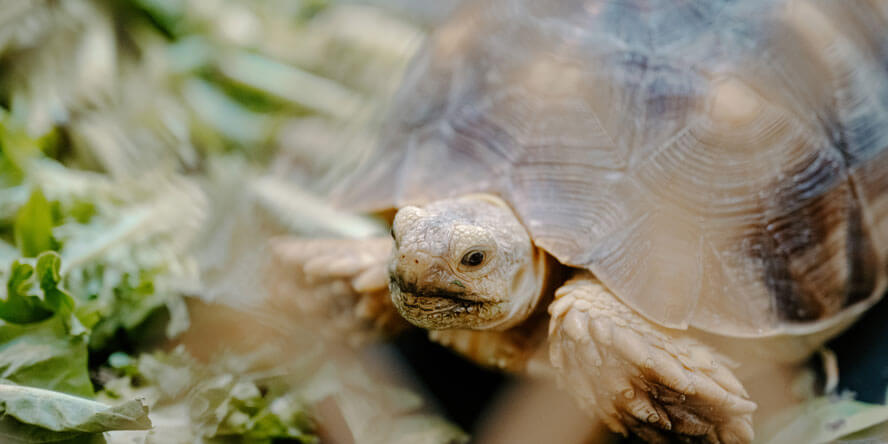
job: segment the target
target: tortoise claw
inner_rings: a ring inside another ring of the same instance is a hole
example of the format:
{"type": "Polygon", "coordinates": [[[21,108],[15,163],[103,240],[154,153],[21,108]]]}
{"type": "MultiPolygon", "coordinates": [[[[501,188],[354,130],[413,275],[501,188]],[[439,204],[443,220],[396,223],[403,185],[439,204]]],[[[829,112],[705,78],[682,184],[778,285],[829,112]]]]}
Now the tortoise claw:
{"type": "Polygon", "coordinates": [[[724,364],[724,360],[698,341],[652,324],[621,303],[590,275],[584,273],[565,284],[558,292],[550,323],[550,359],[559,372],[560,383],[577,395],[582,405],[598,415],[616,432],[626,434],[630,431],[651,442],[671,442],[677,439],[712,443],[749,443],[753,438],[751,414],[757,406],[748,399],[742,385],[724,364]]]}

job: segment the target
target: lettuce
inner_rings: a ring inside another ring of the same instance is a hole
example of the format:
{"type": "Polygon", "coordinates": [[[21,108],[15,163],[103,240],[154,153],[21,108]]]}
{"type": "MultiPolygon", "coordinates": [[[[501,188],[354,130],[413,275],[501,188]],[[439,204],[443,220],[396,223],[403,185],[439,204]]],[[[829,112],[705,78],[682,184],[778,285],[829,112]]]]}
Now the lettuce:
{"type": "Polygon", "coordinates": [[[151,428],[147,407],[138,399],[115,406],[110,406],[94,401],[53,391],[0,383],[0,432],[3,442],[42,443],[58,443],[67,442],[90,443],[105,442],[102,433],[113,430],[145,430],[151,428]]]}
{"type": "Polygon", "coordinates": [[[53,312],[50,302],[47,298],[42,286],[38,285],[34,267],[29,264],[16,261],[12,265],[6,287],[6,297],[4,301],[0,301],[0,318],[10,323],[23,324],[44,320],[51,316],[53,312]]]}
{"type": "MultiPolygon", "coordinates": [[[[170,354],[112,355],[111,369],[97,365],[108,352],[145,349],[190,327],[184,294],[208,298],[219,292],[258,299],[265,290],[262,275],[235,271],[265,263],[261,246],[268,234],[301,228],[306,210],[286,187],[266,188],[253,179],[266,166],[277,165],[273,180],[293,180],[321,194],[362,159],[363,147],[375,138],[375,107],[385,103],[420,29],[374,8],[339,5],[323,0],[298,1],[222,2],[208,9],[204,3],[161,0],[88,1],[29,1],[8,10],[9,31],[0,37],[0,50],[11,68],[0,74],[0,269],[8,291],[0,300],[0,377],[12,383],[49,390],[46,394],[29,389],[21,398],[42,408],[0,418],[0,442],[97,442],[163,444],[225,442],[316,441],[310,407],[335,405],[357,443],[464,442],[466,436],[449,424],[421,413],[418,399],[393,390],[342,363],[325,378],[280,378],[174,358],[170,354]],[[92,397],[91,376],[101,402],[134,406],[126,418],[139,418],[142,412],[132,400],[143,397],[151,412],[155,430],[100,433],[71,422],[61,428],[34,416],[49,411],[45,399],[57,398],[89,424],[118,427],[86,412],[112,412],[83,398],[76,404],[65,394],[92,397]],[[246,206],[228,206],[231,195],[212,203],[217,212],[211,217],[205,195],[222,191],[218,180],[207,173],[223,152],[245,163],[231,174],[232,191],[248,200],[255,224],[236,224],[246,206]],[[237,243],[218,238],[212,224],[229,229],[237,243]],[[205,244],[204,255],[196,256],[195,239],[205,244]],[[165,330],[154,321],[169,317],[165,330]],[[341,132],[357,121],[357,131],[341,132]],[[382,26],[388,33],[365,32],[382,26]],[[294,82],[275,82],[282,76],[294,82]]],[[[302,358],[308,351],[291,347],[275,352],[275,358],[302,358]]],[[[329,363],[334,356],[322,354],[313,358],[329,363]]]]}
{"type": "Polygon", "coordinates": [[[12,264],[7,281],[5,299],[0,301],[0,377],[19,384],[55,390],[81,396],[93,396],[93,388],[88,376],[87,359],[88,330],[74,314],[74,300],[61,286],[60,257],[54,252],[44,252],[36,259],[36,266],[27,263],[16,261],[12,264]]]}
{"type": "Polygon", "coordinates": [[[85,397],[93,397],[93,387],[89,378],[87,362],[87,338],[85,334],[72,335],[62,316],[54,316],[41,322],[22,325],[4,323],[0,323],[0,377],[18,384],[34,387],[43,388],[85,397]]]}
{"type": "Polygon", "coordinates": [[[770,420],[766,427],[764,435],[769,437],[764,442],[771,444],[790,442],[820,443],[837,442],[883,442],[888,433],[885,428],[888,424],[888,406],[884,405],[865,403],[844,397],[830,396],[820,396],[779,414],[770,420]],[[768,428],[778,430],[768,433],[768,428]]]}
{"type": "Polygon", "coordinates": [[[192,420],[198,425],[201,435],[210,438],[217,438],[229,436],[241,436],[250,442],[270,442],[276,438],[296,440],[303,443],[313,443],[319,441],[312,433],[315,426],[307,413],[305,404],[292,392],[286,392],[279,387],[275,390],[261,390],[256,382],[236,377],[230,374],[223,374],[203,382],[198,386],[190,404],[192,420]]]}
{"type": "Polygon", "coordinates": [[[144,430],[152,427],[148,415],[148,408],[140,401],[134,400],[115,406],[111,406],[91,400],[42,389],[0,383],[0,410],[24,423],[35,425],[53,431],[71,431],[85,433],[95,433],[113,430],[144,430]]]}
{"type": "Polygon", "coordinates": [[[33,191],[30,198],[18,212],[14,224],[14,236],[16,245],[25,257],[35,257],[41,252],[59,248],[52,235],[53,222],[51,206],[39,188],[33,191]]]}
{"type": "Polygon", "coordinates": [[[89,330],[75,314],[75,300],[62,286],[61,259],[55,251],[44,251],[34,260],[14,260],[8,272],[5,296],[0,302],[0,436],[4,442],[59,442],[97,443],[105,441],[101,433],[111,430],[140,430],[150,428],[146,407],[139,401],[131,400],[114,407],[86,399],[94,397],[94,388],[89,377],[88,356],[89,330]]]}
{"type": "Polygon", "coordinates": [[[14,324],[23,324],[45,320],[57,312],[63,316],[73,312],[74,302],[70,294],[59,287],[61,280],[60,271],[60,258],[56,252],[45,252],[38,257],[35,266],[17,261],[12,264],[7,282],[5,300],[0,301],[0,319],[14,324]]]}
{"type": "Polygon", "coordinates": [[[276,439],[294,440],[303,443],[317,443],[319,438],[314,434],[316,426],[309,413],[309,409],[296,391],[296,387],[277,378],[266,378],[231,372],[223,365],[209,365],[198,363],[180,346],[170,353],[157,352],[133,358],[123,353],[113,353],[109,359],[109,367],[120,377],[106,382],[104,391],[98,397],[111,401],[139,396],[145,398],[159,416],[179,415],[176,427],[160,427],[149,434],[161,442],[171,443],[212,442],[229,442],[270,443],[276,439]]]}

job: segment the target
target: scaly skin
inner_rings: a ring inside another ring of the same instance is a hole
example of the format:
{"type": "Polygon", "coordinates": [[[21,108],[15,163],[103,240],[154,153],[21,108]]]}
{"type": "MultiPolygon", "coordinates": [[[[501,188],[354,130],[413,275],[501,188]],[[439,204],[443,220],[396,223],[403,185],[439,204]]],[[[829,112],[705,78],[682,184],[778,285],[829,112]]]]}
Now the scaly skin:
{"type": "Polygon", "coordinates": [[[580,272],[557,291],[555,300],[550,307],[550,356],[560,383],[574,393],[584,408],[598,415],[613,431],[626,435],[630,431],[650,442],[672,442],[677,440],[718,443],[748,443],[753,439],[752,414],[757,405],[750,401],[742,385],[727,366],[727,360],[684,332],[666,329],[650,323],[617,299],[588,272],[580,272]]]}
{"type": "Polygon", "coordinates": [[[491,195],[471,195],[460,198],[438,201],[423,207],[406,206],[396,214],[392,230],[395,246],[389,268],[392,301],[405,319],[417,326],[431,330],[455,329],[492,330],[503,331],[518,325],[535,312],[543,295],[547,262],[546,255],[534,247],[526,231],[505,202],[491,195]],[[466,260],[476,251],[483,255],[476,265],[466,260]]]}

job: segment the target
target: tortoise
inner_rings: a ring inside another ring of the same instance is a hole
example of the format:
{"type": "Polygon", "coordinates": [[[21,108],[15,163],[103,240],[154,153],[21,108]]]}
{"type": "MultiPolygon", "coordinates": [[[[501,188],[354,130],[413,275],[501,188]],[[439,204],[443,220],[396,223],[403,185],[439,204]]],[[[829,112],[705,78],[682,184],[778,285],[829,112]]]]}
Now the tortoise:
{"type": "Polygon", "coordinates": [[[673,440],[744,443],[753,440],[754,386],[747,377],[755,363],[800,363],[879,300],[886,286],[888,230],[888,3],[878,0],[851,2],[763,0],[732,1],[584,0],[484,0],[470,3],[435,30],[408,68],[375,153],[334,199],[355,212],[395,210],[391,239],[299,240],[281,244],[278,252],[311,276],[345,279],[362,296],[359,310],[368,317],[397,312],[412,324],[432,331],[431,337],[485,363],[509,369],[529,369],[548,352],[551,372],[589,410],[615,431],[654,442],[673,440]]]}

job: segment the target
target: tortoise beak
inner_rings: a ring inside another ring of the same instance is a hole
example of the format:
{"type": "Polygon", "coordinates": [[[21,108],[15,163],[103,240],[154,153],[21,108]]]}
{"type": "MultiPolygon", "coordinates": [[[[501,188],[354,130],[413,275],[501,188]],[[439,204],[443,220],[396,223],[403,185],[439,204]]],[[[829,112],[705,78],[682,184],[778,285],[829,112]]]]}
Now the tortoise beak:
{"type": "Polygon", "coordinates": [[[391,285],[397,288],[400,292],[413,294],[418,297],[426,296],[479,302],[479,298],[471,290],[468,284],[455,276],[443,259],[423,253],[413,253],[409,255],[399,254],[390,266],[389,271],[391,285]]]}
{"type": "Polygon", "coordinates": [[[430,289],[441,287],[451,273],[446,263],[443,259],[421,252],[413,252],[406,254],[397,252],[389,270],[392,277],[397,281],[404,291],[408,291],[407,287],[412,287],[413,292],[421,293],[420,289],[430,289]]]}

